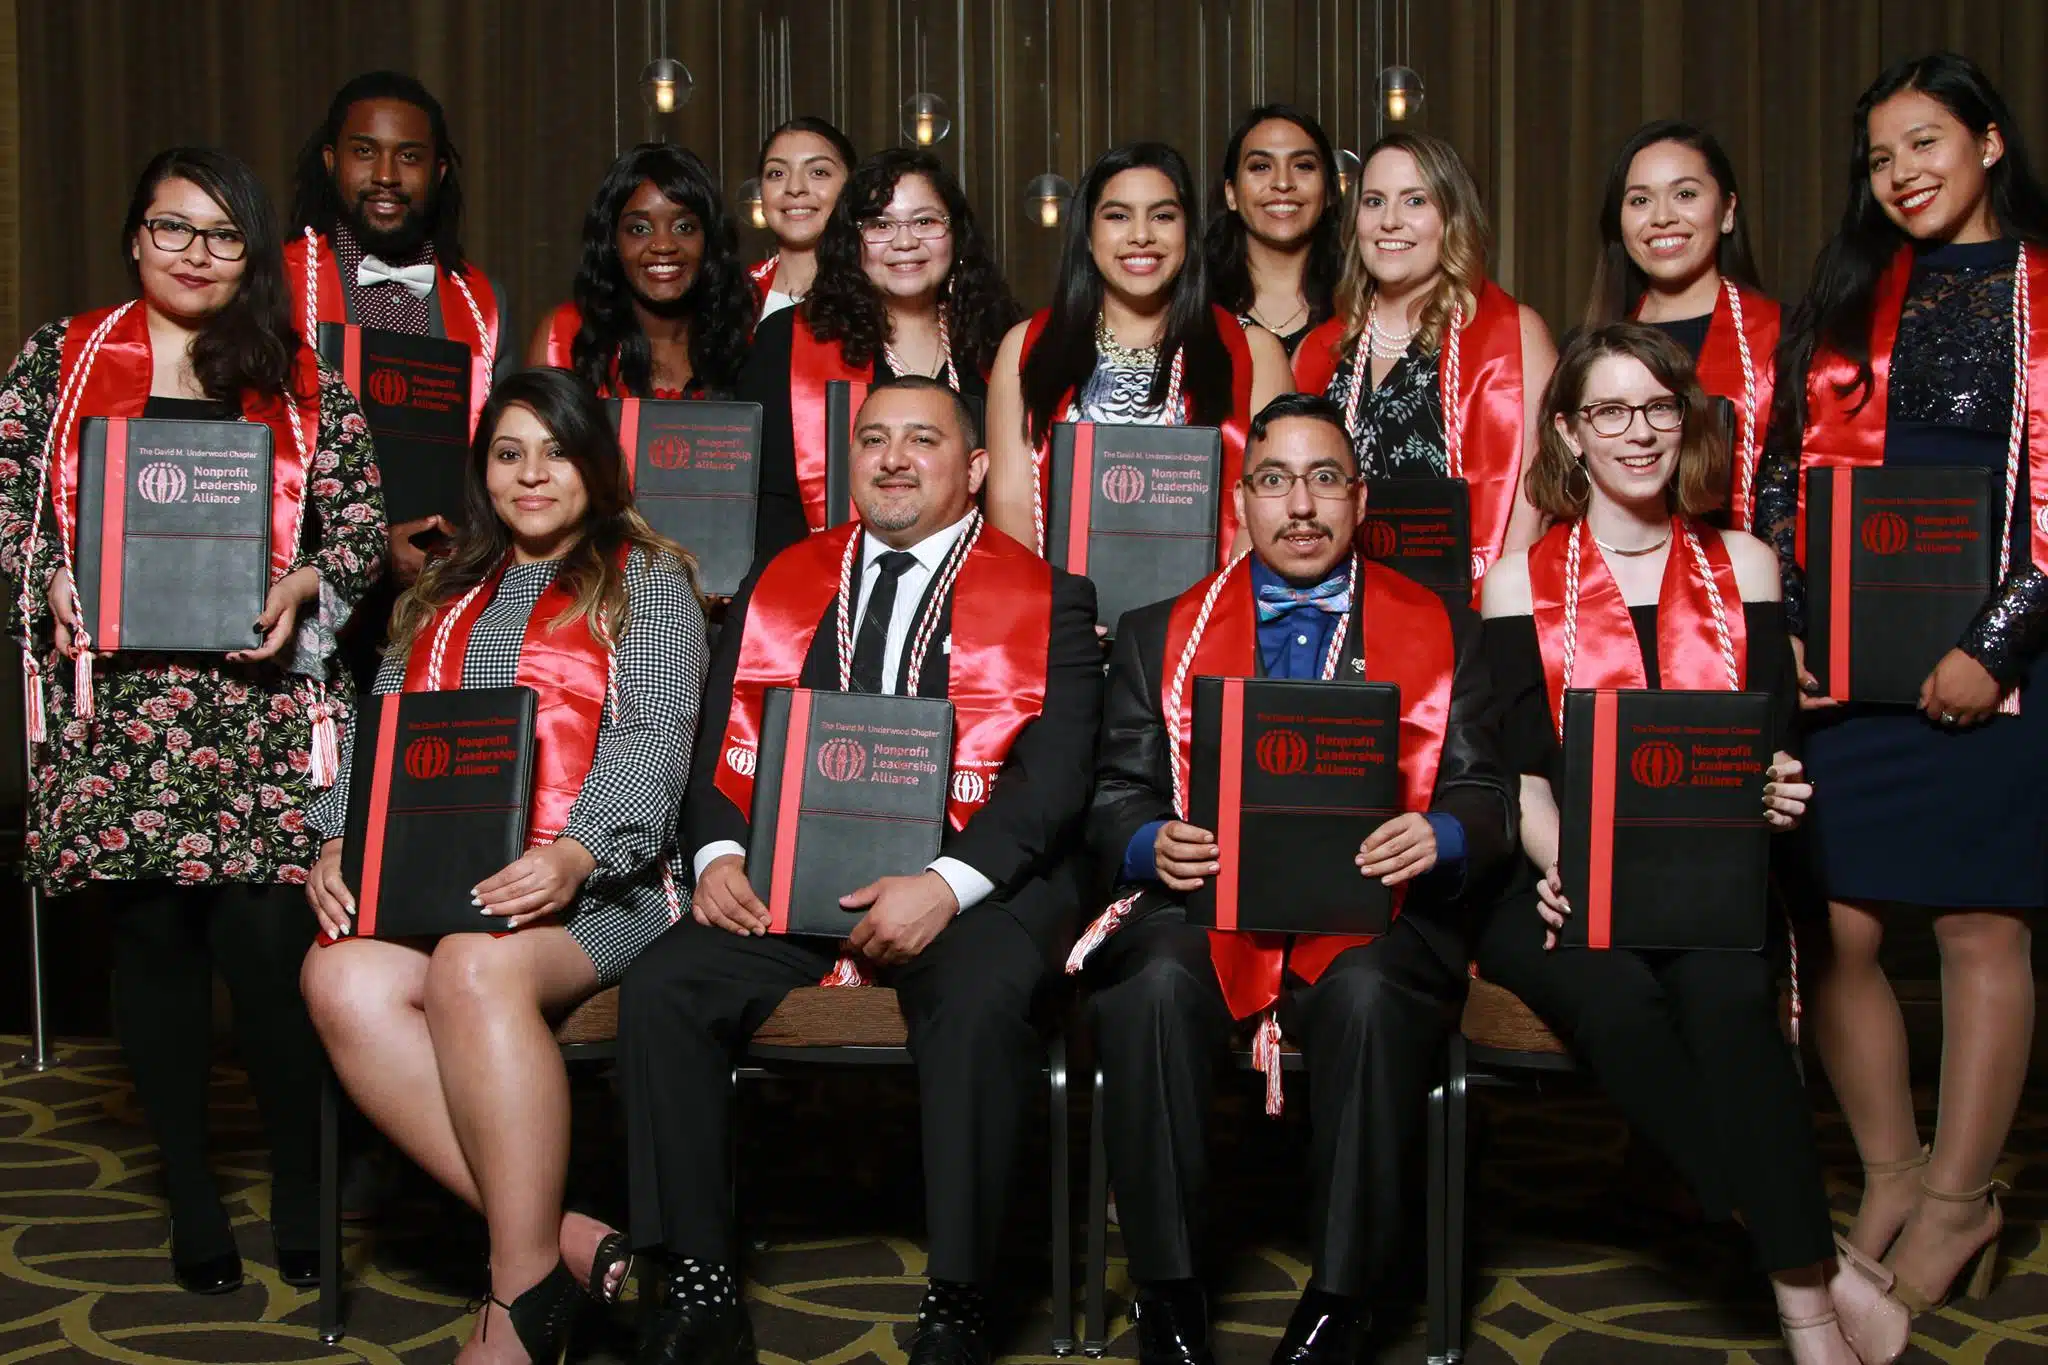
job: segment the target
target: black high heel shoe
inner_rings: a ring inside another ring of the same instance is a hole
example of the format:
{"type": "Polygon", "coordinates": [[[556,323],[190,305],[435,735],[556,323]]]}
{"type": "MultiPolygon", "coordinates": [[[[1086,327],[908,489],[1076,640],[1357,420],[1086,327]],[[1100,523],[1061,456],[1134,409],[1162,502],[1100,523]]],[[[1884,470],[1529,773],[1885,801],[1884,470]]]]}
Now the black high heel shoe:
{"type": "Polygon", "coordinates": [[[503,1308],[520,1343],[534,1365],[559,1365],[567,1359],[570,1333],[584,1294],[566,1267],[559,1261],[544,1279],[520,1294],[509,1304],[487,1293],[480,1302],[485,1315],[481,1337],[487,1337],[490,1306],[503,1308]]]}

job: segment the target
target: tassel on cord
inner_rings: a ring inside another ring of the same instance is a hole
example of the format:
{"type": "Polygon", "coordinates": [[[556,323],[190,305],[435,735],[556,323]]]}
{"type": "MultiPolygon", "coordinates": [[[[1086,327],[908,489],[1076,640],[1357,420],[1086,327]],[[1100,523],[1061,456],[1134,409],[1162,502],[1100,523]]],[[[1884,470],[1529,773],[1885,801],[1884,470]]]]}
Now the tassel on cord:
{"type": "Polygon", "coordinates": [[[1078,974],[1093,951],[1119,928],[1140,897],[1135,893],[1113,903],[1090,924],[1074,945],[1065,963],[1065,973],[1070,975],[1078,974]]]}
{"type": "Polygon", "coordinates": [[[73,714],[84,719],[93,719],[95,715],[93,688],[93,652],[88,644],[80,644],[74,663],[73,714]]]}
{"type": "Polygon", "coordinates": [[[338,707],[326,697],[324,686],[309,711],[309,717],[312,722],[309,761],[309,775],[313,785],[319,789],[331,788],[337,780],[339,764],[339,740],[337,718],[338,707]]]}
{"type": "Polygon", "coordinates": [[[1255,1068],[1264,1074],[1265,1082],[1265,1111],[1268,1116],[1278,1117],[1283,1113],[1284,1099],[1282,1080],[1283,1071],[1281,1050],[1282,1034],[1276,1013],[1269,1011],[1261,1021],[1254,1036],[1252,1054],[1255,1068]]]}
{"type": "Polygon", "coordinates": [[[32,650],[23,649],[24,712],[28,741],[32,744],[39,744],[48,740],[46,702],[40,664],[32,650]]]}
{"type": "Polygon", "coordinates": [[[841,955],[833,967],[818,983],[821,987],[834,988],[856,988],[871,985],[865,965],[851,953],[841,955]]]}

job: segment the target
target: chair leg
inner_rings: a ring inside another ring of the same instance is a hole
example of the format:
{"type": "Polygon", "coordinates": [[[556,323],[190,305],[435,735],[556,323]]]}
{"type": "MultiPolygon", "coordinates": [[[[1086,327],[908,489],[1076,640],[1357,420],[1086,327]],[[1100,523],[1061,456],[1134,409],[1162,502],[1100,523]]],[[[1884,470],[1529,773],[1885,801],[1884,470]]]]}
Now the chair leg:
{"type": "Polygon", "coordinates": [[[1427,1330],[1426,1353],[1430,1365],[1445,1365],[1448,1347],[1446,1316],[1448,1298],[1446,1290],[1448,1256],[1446,1219],[1447,1177],[1447,1081],[1440,1081],[1430,1092],[1428,1103],[1428,1166],[1426,1200],[1427,1280],[1427,1330]]]}
{"type": "Polygon", "coordinates": [[[1456,1365],[1463,1360],[1466,1270],[1465,1259],[1467,1237],[1466,1202],[1468,1170],[1467,1166],[1468,1068],[1467,1045],[1462,1034],[1454,1033],[1449,1046],[1450,1063],[1447,1076],[1445,1213],[1446,1229],[1445,1287],[1446,1365],[1456,1365]]]}
{"type": "Polygon", "coordinates": [[[1084,1325],[1082,1351],[1091,1358],[1103,1356],[1107,1342],[1107,1251],[1108,1183],[1104,1118],[1104,1076],[1099,1061],[1094,1068],[1090,1128],[1087,1254],[1084,1325]]]}
{"type": "Polygon", "coordinates": [[[319,1130],[320,1238],[319,1335],[323,1344],[336,1344],[344,1334],[341,1280],[342,1244],[339,1138],[339,1101],[337,1083],[331,1071],[324,1069],[320,1095],[319,1130]]]}
{"type": "Polygon", "coordinates": [[[1055,1036],[1048,1049],[1049,1152],[1051,1168],[1051,1306],[1052,1316],[1051,1351],[1056,1356],[1070,1356],[1075,1348],[1073,1311],[1070,1144],[1067,1057],[1064,1037],[1055,1036]]]}

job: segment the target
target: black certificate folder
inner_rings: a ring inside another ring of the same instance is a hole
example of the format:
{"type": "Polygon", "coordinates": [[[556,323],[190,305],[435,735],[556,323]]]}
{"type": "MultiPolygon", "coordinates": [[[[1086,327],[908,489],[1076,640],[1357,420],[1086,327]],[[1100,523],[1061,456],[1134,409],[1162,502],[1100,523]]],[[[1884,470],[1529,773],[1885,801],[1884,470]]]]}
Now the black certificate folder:
{"type": "Polygon", "coordinates": [[[688,400],[646,400],[630,398],[608,402],[637,506],[650,525],[691,552],[697,560],[699,586],[706,594],[730,597],[736,590],[753,562],[759,481],[762,410],[758,403],[688,400]]]}
{"type": "Polygon", "coordinates": [[[1566,696],[1559,866],[1564,893],[1573,910],[1559,939],[1566,947],[1758,950],[1764,943],[1770,834],[1762,803],[1765,775],[1776,749],[1771,697],[1765,693],[1638,689],[1571,690],[1566,696]]]}
{"type": "Polygon", "coordinates": [[[1091,579],[1097,587],[1098,621],[1112,627],[1127,610],[1178,595],[1217,567],[1217,535],[1223,491],[1221,433],[1212,427],[1077,422],[1055,424],[1052,437],[1051,500],[1046,519],[1047,558],[1055,565],[1091,579]]]}

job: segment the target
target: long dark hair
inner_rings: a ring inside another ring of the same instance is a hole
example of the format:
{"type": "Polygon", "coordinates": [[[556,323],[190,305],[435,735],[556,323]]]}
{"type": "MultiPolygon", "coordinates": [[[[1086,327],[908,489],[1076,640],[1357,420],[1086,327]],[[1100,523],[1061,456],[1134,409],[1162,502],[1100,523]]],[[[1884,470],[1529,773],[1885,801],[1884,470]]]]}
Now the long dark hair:
{"type": "Polygon", "coordinates": [[[485,470],[500,419],[511,406],[526,406],[553,437],[563,455],[578,469],[588,500],[581,538],[567,553],[555,579],[569,590],[573,604],[549,626],[550,630],[582,615],[598,638],[615,645],[629,627],[628,599],[618,551],[627,545],[653,556],[674,555],[695,585],[695,560],[686,550],[652,529],[636,510],[613,428],[593,390],[568,371],[542,367],[512,373],[496,384],[482,410],[465,467],[462,514],[450,553],[433,559],[394,606],[388,654],[403,655],[438,607],[455,600],[490,576],[513,549],[513,539],[490,497],[485,470]]]}
{"type": "Polygon", "coordinates": [[[290,391],[294,368],[302,342],[294,321],[285,282],[280,231],[272,201],[253,171],[234,155],[216,148],[173,147],[155,155],[140,174],[123,223],[120,250],[132,284],[140,290],[140,267],[131,250],[160,184],[178,178],[195,184],[210,197],[245,238],[246,246],[239,286],[224,307],[207,320],[192,341],[189,354],[194,374],[206,396],[218,402],[237,403],[245,390],[279,397],[290,391]]]}
{"type": "Polygon", "coordinates": [[[421,109],[429,119],[437,162],[445,163],[445,171],[432,193],[427,235],[433,246],[437,262],[446,269],[468,272],[459,236],[463,201],[460,154],[450,138],[442,105],[415,76],[382,69],[351,78],[334,95],[322,124],[309,136],[299,155],[295,171],[292,225],[295,230],[307,227],[328,236],[347,215],[322,154],[335,143],[350,108],[359,101],[393,98],[421,109]]]}
{"type": "Polygon", "coordinates": [[[840,129],[826,119],[811,115],[800,115],[787,120],[770,131],[761,143],[757,157],[755,176],[761,176],[770,149],[777,138],[786,133],[809,133],[820,137],[829,142],[849,173],[860,163],[853,143],[840,129]]]}
{"type": "Polygon", "coordinates": [[[1748,239],[1747,216],[1731,160],[1717,138],[1702,126],[1679,120],[1658,120],[1643,125],[1620,148],[1606,178],[1598,217],[1602,248],[1595,270],[1584,321],[1589,328],[1627,319],[1649,287],[1648,277],[1629,255],[1623,238],[1621,215],[1630,167],[1637,154],[1658,143],[1674,142],[1701,154],[1723,198],[1735,201],[1734,229],[1720,236],[1715,264],[1720,276],[1751,288],[1761,288],[1748,239]]]}
{"type": "Polygon", "coordinates": [[[652,396],[652,350],[634,310],[634,299],[616,246],[617,225],[626,204],[643,182],[652,182],[669,201],[694,213],[701,225],[705,249],[697,274],[679,305],[690,314],[689,352],[694,379],[710,392],[732,391],[749,346],[756,301],[737,248],[736,232],[711,172],[695,154],[672,144],[647,142],[628,150],[611,165],[586,214],[582,234],[582,257],[572,290],[582,323],[572,346],[572,368],[596,391],[612,384],[640,397],[652,396]]]}
{"type": "Polygon", "coordinates": [[[1091,167],[1076,196],[1078,210],[1067,221],[1048,326],[1024,362],[1021,377],[1028,436],[1041,444],[1064,414],[1057,409],[1070,393],[1079,394],[1097,364],[1095,332],[1106,286],[1090,251],[1093,218],[1109,181],[1126,170],[1145,168],[1157,170],[1171,182],[1186,216],[1187,247],[1184,263],[1174,283],[1148,403],[1163,405],[1169,390],[1172,359],[1177,350],[1184,353],[1183,387],[1193,425],[1219,425],[1230,415],[1233,399],[1231,356],[1214,325],[1202,239],[1200,205],[1191,171],[1183,157],[1168,144],[1150,141],[1127,144],[1105,154],[1091,167]]]}
{"type": "Polygon", "coordinates": [[[1321,161],[1325,186],[1324,206],[1311,234],[1303,285],[1309,308],[1307,325],[1312,327],[1332,315],[1334,291],[1342,268],[1342,225],[1346,218],[1343,196],[1339,193],[1334,149],[1320,123],[1310,115],[1284,102],[1254,106],[1244,115],[1229,137],[1209,202],[1204,248],[1215,303],[1238,314],[1247,313],[1256,297],[1248,266],[1247,230],[1241,217],[1228,207],[1223,188],[1235,179],[1244,141],[1258,124],[1271,119],[1291,122],[1309,136],[1321,161]]]}
{"type": "Polygon", "coordinates": [[[945,207],[951,223],[952,263],[938,297],[956,365],[986,375],[1005,334],[1021,315],[959,183],[935,156],[920,149],[892,148],[874,154],[858,166],[843,189],[817,246],[817,276],[803,306],[808,324],[819,339],[838,342],[849,364],[870,365],[888,339],[888,317],[883,299],[863,270],[859,223],[884,213],[901,179],[916,174],[931,183],[945,207]]]}
{"type": "Polygon", "coordinates": [[[1816,351],[1823,345],[1857,364],[1858,376],[1839,397],[1861,390],[1866,402],[1871,388],[1870,343],[1876,283],[1909,237],[1889,220],[1870,189],[1868,120],[1876,105],[1905,90],[1918,90],[1936,101],[1977,137],[1995,123],[2003,136],[2004,154],[1986,174],[1991,211],[2000,232],[2029,243],[2048,245],[2048,198],[2030,165],[2019,126],[2005,101],[1974,62],[1955,53],[1940,52],[1900,62],[1884,70],[1859,98],[1854,109],[1847,203],[1835,233],[1818,253],[1808,290],[1789,317],[1780,342],[1770,431],[1796,441],[1806,421],[1806,378],[1816,351]]]}

